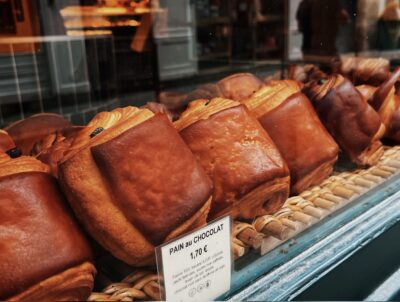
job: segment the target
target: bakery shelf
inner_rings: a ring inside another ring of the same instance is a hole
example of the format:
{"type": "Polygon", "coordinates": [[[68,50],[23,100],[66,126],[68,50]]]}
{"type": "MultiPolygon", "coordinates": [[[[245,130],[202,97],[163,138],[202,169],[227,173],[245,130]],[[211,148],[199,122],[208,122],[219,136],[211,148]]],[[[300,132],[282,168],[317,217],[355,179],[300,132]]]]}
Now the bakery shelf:
{"type": "MultiPolygon", "coordinates": [[[[373,184],[368,186],[365,193],[353,191],[352,197],[344,198],[319,219],[309,224],[304,224],[295,231],[290,232],[289,239],[277,240],[278,244],[272,249],[267,249],[268,253],[262,256],[258,250],[251,249],[243,256],[235,261],[232,277],[231,291],[222,296],[217,300],[289,300],[294,298],[353,255],[367,244],[382,234],[400,220],[400,193],[398,189],[400,185],[400,174],[399,147],[387,149],[385,157],[380,164],[370,169],[359,172],[368,177],[364,172],[368,173],[370,181],[362,180],[373,184]],[[378,177],[372,171],[383,176],[378,177]],[[391,170],[391,173],[385,172],[391,170]]],[[[102,297],[106,292],[114,298],[130,289],[135,288],[136,284],[129,284],[119,281],[129,279],[136,274],[155,274],[154,269],[147,272],[135,271],[119,262],[106,260],[104,265],[99,266],[100,271],[115,283],[106,282],[99,288],[105,288],[103,293],[95,293],[92,298],[102,297]]],[[[336,168],[337,172],[349,170],[349,163],[342,160],[336,168]]],[[[332,180],[340,183],[340,174],[336,174],[332,180]]],[[[396,276],[387,280],[383,285],[396,280],[396,276]]],[[[319,196],[323,198],[323,187],[315,189],[320,190],[319,196]]]]}
{"type": "Polygon", "coordinates": [[[400,220],[400,193],[398,189],[400,185],[400,175],[397,175],[360,196],[344,207],[295,237],[263,256],[259,256],[256,251],[252,251],[236,261],[232,281],[231,291],[219,299],[230,300],[266,300],[270,301],[285,300],[290,300],[316,282],[323,276],[347,259],[400,220]]]}

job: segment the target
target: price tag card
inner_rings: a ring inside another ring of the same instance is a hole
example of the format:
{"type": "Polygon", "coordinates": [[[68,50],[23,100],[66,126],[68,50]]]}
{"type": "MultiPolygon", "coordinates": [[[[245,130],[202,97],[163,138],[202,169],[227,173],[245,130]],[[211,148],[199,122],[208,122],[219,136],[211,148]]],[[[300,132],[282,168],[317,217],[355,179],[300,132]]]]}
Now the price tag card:
{"type": "Polygon", "coordinates": [[[231,251],[231,221],[229,216],[212,222],[205,227],[195,231],[158,248],[157,255],[157,260],[158,270],[162,278],[164,285],[164,299],[174,301],[200,301],[213,300],[226,292],[230,289],[231,279],[231,266],[232,262],[231,251]]]}

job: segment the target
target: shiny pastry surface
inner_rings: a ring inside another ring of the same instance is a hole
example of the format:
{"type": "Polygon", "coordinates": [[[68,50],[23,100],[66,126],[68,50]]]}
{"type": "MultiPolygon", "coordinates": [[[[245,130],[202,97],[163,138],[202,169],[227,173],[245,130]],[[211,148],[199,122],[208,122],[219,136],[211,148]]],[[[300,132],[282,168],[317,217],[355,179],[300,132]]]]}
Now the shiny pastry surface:
{"type": "MultiPolygon", "coordinates": [[[[91,259],[91,253],[88,244],[71,216],[56,182],[48,173],[48,167],[36,159],[24,156],[14,159],[0,156],[0,210],[2,218],[0,222],[0,258],[4,260],[0,262],[0,299],[4,300],[14,295],[20,294],[31,287],[47,279],[83,263],[91,259]]],[[[42,287],[37,289],[44,297],[49,288],[42,287]]],[[[94,267],[88,277],[93,279],[94,267]]],[[[80,296],[79,299],[84,299],[88,296],[80,296]]]]}
{"type": "Polygon", "coordinates": [[[13,123],[7,127],[5,129],[13,139],[17,147],[19,147],[24,155],[29,155],[32,148],[37,141],[39,141],[48,135],[60,130],[68,129],[73,125],[67,120],[61,116],[57,114],[47,113],[40,113],[19,121],[13,123]]]}
{"type": "MultiPolygon", "coordinates": [[[[210,101],[206,100],[199,100],[192,103],[188,110],[183,113],[180,119],[175,124],[181,135],[198,159],[214,183],[213,203],[210,215],[214,217],[230,208],[236,217],[251,218],[266,212],[275,210],[281,206],[281,199],[271,198],[269,205],[263,206],[265,198],[249,206],[246,212],[236,213],[234,208],[241,203],[241,198],[262,184],[277,179],[287,178],[288,174],[286,165],[271,139],[254,117],[248,111],[244,106],[237,102],[225,99],[217,98],[210,101]]],[[[286,195],[288,190],[287,179],[282,181],[286,187],[286,195]]]]}
{"type": "Polygon", "coordinates": [[[368,103],[353,85],[351,82],[340,75],[334,75],[323,83],[314,82],[305,89],[306,92],[312,100],[320,119],[342,149],[356,163],[362,165],[369,165],[373,164],[379,159],[383,152],[382,145],[379,141],[385,132],[385,127],[381,122],[379,115],[368,103]]]}
{"type": "Polygon", "coordinates": [[[347,77],[356,85],[364,84],[368,84],[374,86],[378,86],[386,80],[389,75],[390,71],[390,63],[387,59],[381,58],[373,58],[351,57],[345,57],[347,58],[342,58],[338,72],[347,77]]]}
{"type": "Polygon", "coordinates": [[[271,137],[275,143],[288,165],[291,174],[292,194],[300,193],[309,186],[318,184],[330,175],[338,155],[338,146],[323,126],[310,102],[305,95],[300,92],[299,85],[294,81],[287,80],[283,81],[274,81],[270,84],[256,92],[252,97],[243,102],[259,120],[261,124],[271,137]]]}
{"type": "Polygon", "coordinates": [[[238,73],[229,76],[219,81],[217,84],[218,87],[221,92],[221,96],[225,98],[230,99],[237,101],[243,100],[243,99],[247,98],[257,91],[263,86],[263,82],[258,78],[254,75],[250,73],[238,73]]]}
{"type": "Polygon", "coordinates": [[[154,263],[154,247],[171,237],[204,222],[210,206],[209,200],[211,194],[211,183],[204,171],[165,115],[161,114],[153,114],[150,110],[128,107],[98,114],[88,125],[75,136],[70,148],[59,166],[59,176],[60,182],[76,214],[92,236],[115,256],[130,264],[143,265],[154,263]]]}
{"type": "Polygon", "coordinates": [[[0,129],[0,152],[5,152],[16,147],[14,142],[11,137],[10,137],[6,131],[0,129]]]}

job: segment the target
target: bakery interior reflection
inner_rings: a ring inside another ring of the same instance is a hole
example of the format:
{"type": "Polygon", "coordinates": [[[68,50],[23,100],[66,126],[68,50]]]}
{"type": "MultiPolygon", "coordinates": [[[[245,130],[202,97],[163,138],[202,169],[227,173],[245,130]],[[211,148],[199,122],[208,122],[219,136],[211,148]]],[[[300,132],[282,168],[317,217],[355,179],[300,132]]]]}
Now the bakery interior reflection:
{"type": "Polygon", "coordinates": [[[230,74],[240,72],[251,72],[262,78],[266,78],[294,63],[319,63],[323,70],[330,67],[333,58],[340,56],[363,56],[384,57],[396,64],[399,58],[400,12],[398,0],[203,0],[35,0],[0,0],[0,126],[4,127],[14,121],[41,112],[52,112],[62,114],[76,124],[85,124],[98,112],[125,105],[141,106],[150,101],[161,102],[173,111],[185,105],[187,94],[202,84],[216,82],[230,74]]]}

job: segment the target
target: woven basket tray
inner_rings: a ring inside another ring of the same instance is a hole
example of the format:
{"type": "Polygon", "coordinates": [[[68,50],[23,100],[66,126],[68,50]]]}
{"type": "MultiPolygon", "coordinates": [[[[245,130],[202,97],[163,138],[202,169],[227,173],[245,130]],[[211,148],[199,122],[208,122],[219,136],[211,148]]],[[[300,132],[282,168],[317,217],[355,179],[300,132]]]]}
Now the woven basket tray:
{"type": "MultiPolygon", "coordinates": [[[[368,191],[400,172],[400,146],[386,148],[385,153],[377,165],[366,169],[358,169],[351,171],[339,171],[319,185],[302,192],[299,196],[295,196],[288,199],[283,207],[276,214],[259,217],[253,221],[234,221],[232,232],[232,251],[235,259],[242,257],[251,249],[256,249],[261,255],[265,254],[301,232],[305,230],[368,191]]],[[[124,301],[147,300],[160,300],[160,285],[156,270],[151,270],[137,270],[131,273],[120,282],[108,284],[101,292],[95,292],[89,297],[89,301],[124,301]]]]}

